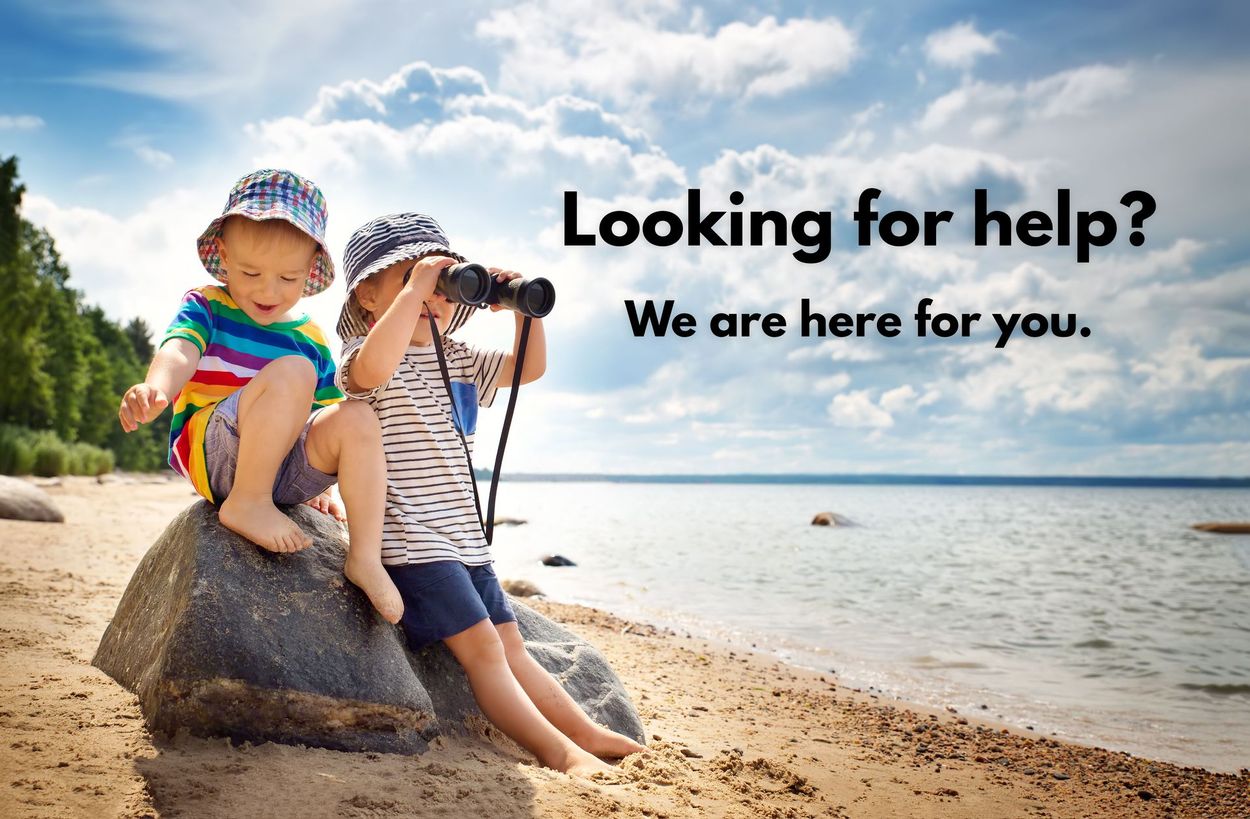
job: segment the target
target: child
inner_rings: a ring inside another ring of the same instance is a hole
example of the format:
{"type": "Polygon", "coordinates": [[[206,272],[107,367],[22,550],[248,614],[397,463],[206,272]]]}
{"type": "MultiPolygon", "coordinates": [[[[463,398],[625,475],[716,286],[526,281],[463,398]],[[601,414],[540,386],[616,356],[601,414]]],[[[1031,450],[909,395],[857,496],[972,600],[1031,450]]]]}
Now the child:
{"type": "Polygon", "coordinates": [[[323,238],[327,214],[323,194],[313,183],[285,170],[261,170],[244,177],[232,189],[224,212],[209,225],[196,243],[202,264],[221,283],[188,291],[152,362],[145,381],[126,390],[119,409],[119,422],[128,433],[155,419],[174,397],[169,466],[189,479],[198,493],[218,505],[221,523],[265,549],[285,553],[307,548],[312,540],[274,505],[305,503],[343,519],[327,490],[338,479],[349,516],[350,546],[344,573],[363,590],[386,621],[399,622],[403,600],[380,562],[385,463],[376,415],[357,402],[346,402],[334,382],[334,366],[322,330],[305,315],[293,312],[301,296],[319,293],[331,283],[335,272],[323,238]]]}
{"type": "MultiPolygon", "coordinates": [[[[478,405],[490,406],[499,383],[512,383],[516,354],[476,350],[445,336],[465,322],[474,308],[452,303],[433,291],[441,269],[458,260],[437,222],[425,215],[403,214],[378,218],[354,232],[345,251],[348,296],[337,327],[345,343],[338,383],[350,398],[365,399],[378,415],[386,448],[387,496],[382,558],[405,602],[402,626],[413,649],[442,640],[464,668],[480,708],[493,723],[549,767],[577,775],[612,770],[596,757],[621,757],[646,748],[591,721],[572,698],[526,651],[510,605],[495,575],[475,505],[469,465],[460,437],[471,443],[478,405]],[[442,344],[451,381],[450,396],[442,377],[435,344],[442,344]],[[428,318],[433,314],[442,338],[433,338],[428,318]]],[[[521,382],[537,380],[545,369],[545,341],[541,321],[533,320],[521,382]]],[[[489,268],[500,282],[517,277],[516,273],[489,268]]],[[[523,319],[517,314],[518,341],[523,319]]]]}

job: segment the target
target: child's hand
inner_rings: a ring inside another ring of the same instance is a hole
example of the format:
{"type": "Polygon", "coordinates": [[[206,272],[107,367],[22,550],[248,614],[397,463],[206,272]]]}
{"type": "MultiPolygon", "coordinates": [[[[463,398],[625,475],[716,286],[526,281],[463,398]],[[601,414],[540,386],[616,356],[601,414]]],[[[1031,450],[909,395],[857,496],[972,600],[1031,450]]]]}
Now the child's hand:
{"type": "Polygon", "coordinates": [[[118,415],[120,424],[125,432],[132,432],[138,429],[140,424],[146,424],[157,418],[169,403],[167,396],[159,389],[146,383],[140,383],[129,388],[123,396],[118,415]]]}
{"type": "Polygon", "coordinates": [[[449,257],[433,255],[419,259],[405,276],[405,290],[414,291],[421,295],[423,300],[429,297],[434,291],[437,280],[443,269],[456,263],[455,259],[449,257]]]}
{"type": "MultiPolygon", "coordinates": [[[[495,267],[491,267],[487,270],[494,277],[497,282],[502,283],[522,277],[520,273],[515,271],[505,270],[495,267]]],[[[492,304],[488,306],[493,313],[506,308],[502,305],[498,304],[492,304]]]]}
{"type": "Polygon", "coordinates": [[[341,522],[347,520],[340,506],[334,500],[328,489],[320,495],[304,502],[308,506],[334,518],[341,522]]]}

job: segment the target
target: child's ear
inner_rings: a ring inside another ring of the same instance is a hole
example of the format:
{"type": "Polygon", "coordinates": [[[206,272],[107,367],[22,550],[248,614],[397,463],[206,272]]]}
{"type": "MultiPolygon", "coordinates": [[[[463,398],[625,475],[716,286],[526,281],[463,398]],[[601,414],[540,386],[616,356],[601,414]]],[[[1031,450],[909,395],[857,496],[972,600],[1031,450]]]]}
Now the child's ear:
{"type": "Polygon", "coordinates": [[[372,313],[376,303],[374,282],[368,279],[358,283],[353,292],[357,301],[363,309],[372,313]]]}
{"type": "Polygon", "coordinates": [[[222,267],[228,266],[229,262],[226,246],[223,238],[219,236],[214,239],[222,267]]]}

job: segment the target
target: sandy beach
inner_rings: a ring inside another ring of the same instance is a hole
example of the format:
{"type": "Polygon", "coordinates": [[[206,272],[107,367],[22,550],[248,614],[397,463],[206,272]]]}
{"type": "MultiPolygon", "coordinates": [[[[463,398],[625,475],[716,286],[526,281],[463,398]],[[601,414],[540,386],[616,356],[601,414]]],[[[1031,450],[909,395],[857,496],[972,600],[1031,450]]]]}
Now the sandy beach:
{"type": "Polygon", "coordinates": [[[130,477],[101,485],[93,479],[68,479],[48,489],[67,517],[64,525],[0,521],[0,766],[0,817],[217,817],[584,816],[659,817],[1250,817],[1250,770],[1236,776],[1162,763],[1007,729],[969,714],[934,711],[838,686],[837,679],[583,607],[541,600],[531,605],[585,637],[606,654],[643,716],[652,752],[622,760],[616,781],[588,782],[543,769],[492,730],[463,739],[441,739],[422,757],[358,754],[276,745],[232,747],[226,740],[154,737],[147,732],[135,698],[89,662],[139,558],[176,514],[195,500],[185,483],[130,477]]]}

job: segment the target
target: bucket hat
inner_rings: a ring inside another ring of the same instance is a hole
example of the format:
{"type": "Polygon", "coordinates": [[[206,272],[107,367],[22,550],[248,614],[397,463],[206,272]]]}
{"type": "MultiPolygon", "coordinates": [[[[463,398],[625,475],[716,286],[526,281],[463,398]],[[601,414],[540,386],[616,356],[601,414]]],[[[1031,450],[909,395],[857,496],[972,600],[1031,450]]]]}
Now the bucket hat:
{"type": "Polygon", "coordinates": [[[197,241],[198,254],[206,270],[215,278],[224,283],[226,278],[217,244],[228,216],[240,215],[256,221],[280,219],[297,227],[317,242],[318,248],[314,255],[302,296],[312,296],[326,289],[334,279],[334,266],[325,241],[325,232],[328,215],[324,196],[315,183],[288,170],[261,169],[244,176],[232,187],[226,206],[221,215],[212,221],[197,241]]]}
{"type": "MultiPolygon", "coordinates": [[[[356,299],[355,288],[362,281],[394,264],[432,254],[446,255],[463,263],[464,257],[450,249],[448,239],[436,220],[426,214],[402,213],[379,217],[357,229],[348,240],[344,253],[344,262],[347,296],[338,321],[337,330],[342,340],[368,334],[370,317],[356,299]]],[[[450,334],[463,325],[477,308],[470,305],[458,304],[444,334],[450,334]]]]}

